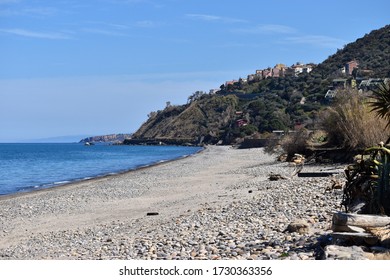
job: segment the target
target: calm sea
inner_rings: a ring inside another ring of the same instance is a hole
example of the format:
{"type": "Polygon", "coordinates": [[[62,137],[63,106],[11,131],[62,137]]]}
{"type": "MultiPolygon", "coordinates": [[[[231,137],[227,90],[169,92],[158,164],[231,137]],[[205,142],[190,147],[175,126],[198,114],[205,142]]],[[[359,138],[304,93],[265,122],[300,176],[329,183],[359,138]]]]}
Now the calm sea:
{"type": "Polygon", "coordinates": [[[73,144],[18,144],[0,144],[0,195],[10,194],[20,192],[25,192],[41,188],[47,188],[71,182],[130,170],[164,161],[170,160],[186,156],[195,153],[202,148],[196,147],[166,146],[136,146],[102,145],[85,146],[82,144],[71,143],[73,144]]]}

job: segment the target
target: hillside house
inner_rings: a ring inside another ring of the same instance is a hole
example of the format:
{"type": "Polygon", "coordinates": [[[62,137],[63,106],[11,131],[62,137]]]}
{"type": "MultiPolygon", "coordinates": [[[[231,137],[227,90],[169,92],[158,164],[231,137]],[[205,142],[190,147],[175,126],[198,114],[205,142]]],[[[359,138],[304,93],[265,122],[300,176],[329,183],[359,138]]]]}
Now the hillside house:
{"type": "Polygon", "coordinates": [[[352,75],[352,73],[355,68],[357,69],[359,64],[358,63],[356,60],[352,60],[352,61],[347,62],[344,67],[345,69],[345,73],[349,75],[352,75]]]}
{"type": "Polygon", "coordinates": [[[284,64],[278,63],[280,64],[276,64],[272,70],[272,77],[284,77],[285,71],[287,68],[284,64]]]}
{"type": "Polygon", "coordinates": [[[303,70],[302,68],[303,73],[310,73],[313,69],[315,66],[315,65],[311,63],[309,64],[304,65],[303,70]]]}
{"type": "Polygon", "coordinates": [[[236,123],[238,127],[242,127],[248,125],[248,121],[244,119],[240,119],[236,121],[236,123]]]}
{"type": "Polygon", "coordinates": [[[304,64],[297,62],[298,63],[294,64],[290,67],[286,68],[285,72],[285,76],[293,76],[297,77],[300,74],[304,72],[304,70],[303,70],[306,66],[304,64]]]}
{"type": "Polygon", "coordinates": [[[247,77],[248,82],[251,82],[255,80],[256,79],[256,75],[255,74],[251,74],[247,76],[247,77]]]}
{"type": "Polygon", "coordinates": [[[239,83],[247,83],[248,81],[248,79],[244,78],[239,78],[239,83]]]}
{"type": "Polygon", "coordinates": [[[262,74],[260,75],[262,75],[262,79],[265,79],[269,77],[272,77],[272,70],[269,66],[267,69],[262,70],[262,74]]]}
{"type": "Polygon", "coordinates": [[[276,64],[274,68],[278,68],[278,69],[282,70],[286,68],[287,68],[285,64],[279,63],[277,64],[276,64]]]}
{"type": "Polygon", "coordinates": [[[232,80],[230,81],[226,81],[225,83],[225,87],[230,86],[228,85],[233,85],[239,81],[235,80],[232,80]]]}
{"type": "Polygon", "coordinates": [[[295,76],[297,76],[302,73],[303,73],[303,71],[304,65],[302,63],[298,62],[296,64],[291,66],[291,67],[294,71],[295,76]]]}
{"type": "Polygon", "coordinates": [[[283,69],[281,69],[274,67],[272,70],[272,77],[278,78],[279,77],[283,77],[284,75],[283,69]]]}

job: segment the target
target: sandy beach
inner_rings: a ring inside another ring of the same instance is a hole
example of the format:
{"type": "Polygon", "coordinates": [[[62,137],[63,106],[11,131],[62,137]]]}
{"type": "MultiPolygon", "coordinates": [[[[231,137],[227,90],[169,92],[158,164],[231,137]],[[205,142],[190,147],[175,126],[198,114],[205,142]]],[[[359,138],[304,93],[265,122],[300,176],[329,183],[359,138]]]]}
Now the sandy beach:
{"type": "MultiPolygon", "coordinates": [[[[277,162],[275,155],[266,154],[261,148],[241,150],[226,146],[210,146],[203,151],[189,157],[125,173],[28,193],[0,197],[0,259],[282,259],[316,259],[316,241],[329,231],[333,211],[340,210],[341,192],[325,190],[331,186],[330,178],[294,178],[276,181],[268,181],[268,175],[274,172],[289,177],[295,168],[287,163],[277,162]],[[303,221],[309,230],[304,233],[286,231],[288,225],[297,220],[303,221]]],[[[342,166],[329,166],[307,165],[305,170],[330,170],[342,172],[342,166]]]]}

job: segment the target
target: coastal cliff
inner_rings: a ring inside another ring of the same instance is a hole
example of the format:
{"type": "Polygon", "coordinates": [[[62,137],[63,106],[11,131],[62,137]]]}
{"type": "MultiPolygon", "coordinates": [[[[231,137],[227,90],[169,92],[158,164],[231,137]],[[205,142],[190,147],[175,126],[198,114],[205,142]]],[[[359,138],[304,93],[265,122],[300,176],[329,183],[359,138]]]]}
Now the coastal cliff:
{"type": "Polygon", "coordinates": [[[234,120],[236,111],[238,106],[238,98],[234,96],[210,96],[206,95],[185,105],[177,106],[168,106],[163,110],[149,114],[149,118],[133,135],[133,139],[155,139],[164,142],[169,141],[174,138],[176,142],[188,142],[194,144],[198,142],[216,142],[227,137],[226,132],[234,120]]]}

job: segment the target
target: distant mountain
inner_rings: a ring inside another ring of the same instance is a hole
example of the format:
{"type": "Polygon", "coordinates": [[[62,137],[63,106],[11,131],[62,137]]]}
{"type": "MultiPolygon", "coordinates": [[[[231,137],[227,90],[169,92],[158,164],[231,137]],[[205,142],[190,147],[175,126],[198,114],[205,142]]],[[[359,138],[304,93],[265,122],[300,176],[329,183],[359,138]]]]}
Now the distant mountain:
{"type": "Polygon", "coordinates": [[[83,143],[87,143],[85,142],[94,143],[120,143],[124,141],[126,139],[128,139],[132,137],[132,134],[109,134],[111,135],[106,135],[89,137],[82,139],[78,142],[83,143]]]}
{"type": "Polygon", "coordinates": [[[24,140],[21,142],[30,143],[75,143],[79,142],[79,139],[82,138],[86,137],[86,135],[71,135],[67,136],[63,136],[49,137],[45,138],[33,139],[24,140]]]}
{"type": "Polygon", "coordinates": [[[202,138],[207,143],[215,143],[221,141],[225,144],[229,144],[246,137],[259,137],[259,133],[266,133],[275,130],[282,130],[293,129],[297,126],[304,126],[308,128],[313,128],[319,111],[327,105],[325,95],[332,86],[335,78],[342,78],[349,81],[355,80],[355,84],[360,80],[372,77],[382,78],[390,77],[390,24],[380,29],[375,30],[343,48],[318,65],[309,73],[279,77],[260,78],[250,81],[241,80],[228,85],[221,85],[221,90],[213,94],[196,93],[189,97],[187,105],[168,106],[164,109],[150,114],[148,120],[133,134],[133,140],[140,139],[155,139],[159,141],[176,139],[181,141],[195,142],[202,138]],[[346,68],[347,63],[351,68],[346,68]]]}

